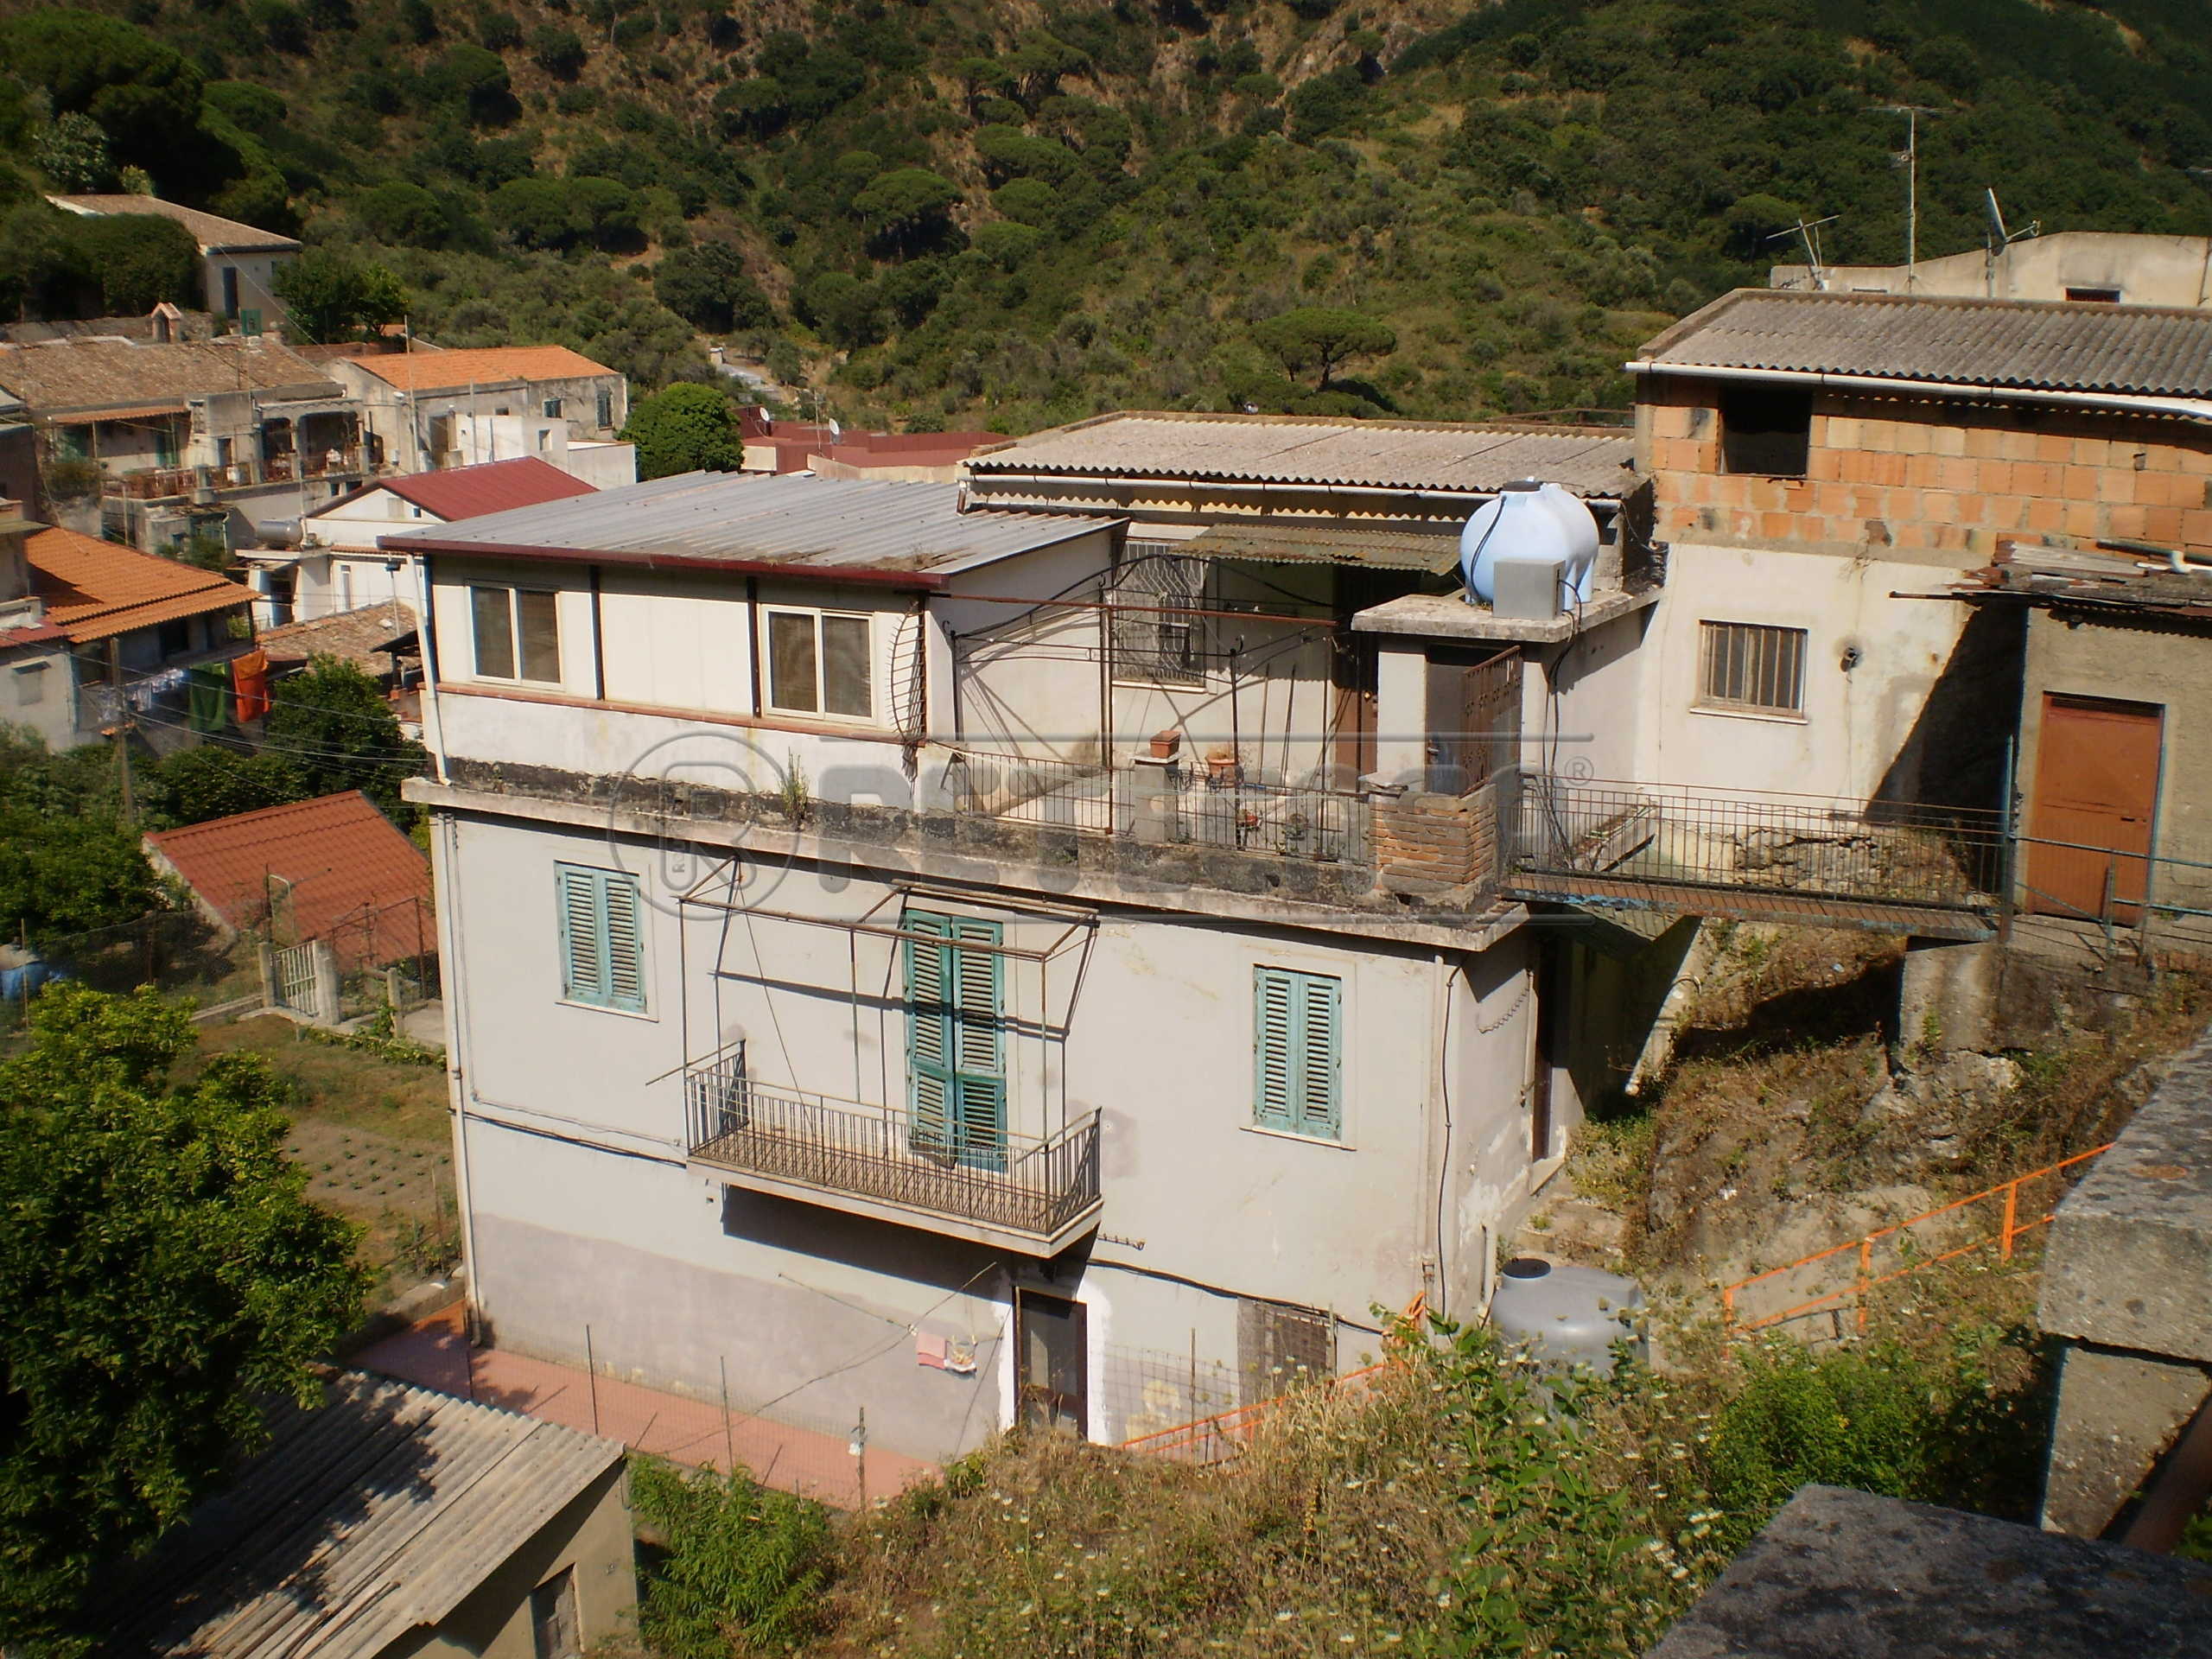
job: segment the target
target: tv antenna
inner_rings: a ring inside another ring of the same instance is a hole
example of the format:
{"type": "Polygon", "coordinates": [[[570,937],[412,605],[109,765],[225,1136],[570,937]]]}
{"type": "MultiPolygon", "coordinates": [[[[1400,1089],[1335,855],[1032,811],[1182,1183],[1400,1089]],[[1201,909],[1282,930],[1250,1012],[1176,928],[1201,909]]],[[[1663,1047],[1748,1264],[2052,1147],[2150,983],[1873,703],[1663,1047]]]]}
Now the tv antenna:
{"type": "Polygon", "coordinates": [[[1902,156],[1908,173],[1907,233],[1906,246],[1906,293],[1916,290],[1916,233],[1917,207],[1916,200],[1917,118],[1923,114],[1933,116],[1942,112],[1930,106],[1889,105],[1875,107],[1881,112],[1906,115],[1908,122],[1908,145],[1902,156]]]}
{"type": "Polygon", "coordinates": [[[1821,226],[1838,221],[1840,214],[1832,214],[1808,222],[1801,214],[1794,226],[1769,235],[1764,240],[1770,242],[1798,237],[1806,252],[1813,291],[1826,291],[1827,282],[1819,233],[1821,226]]]}
{"type": "Polygon", "coordinates": [[[1986,237],[1985,287],[1986,294],[1993,297],[1995,269],[1998,260],[2013,241],[2037,237],[2040,231],[2040,220],[2034,220],[2024,230],[2008,233],[1995,191],[1993,187],[1985,189],[1986,237]]]}

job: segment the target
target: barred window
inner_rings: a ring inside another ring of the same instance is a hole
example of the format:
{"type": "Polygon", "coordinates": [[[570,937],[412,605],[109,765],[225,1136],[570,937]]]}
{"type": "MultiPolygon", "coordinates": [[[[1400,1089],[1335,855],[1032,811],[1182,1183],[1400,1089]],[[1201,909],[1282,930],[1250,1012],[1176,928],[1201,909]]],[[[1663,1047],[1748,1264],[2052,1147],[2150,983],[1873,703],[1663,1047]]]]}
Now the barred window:
{"type": "Polygon", "coordinates": [[[1803,668],[1808,632],[1803,629],[1707,620],[1701,624],[1702,644],[1701,702],[1708,706],[1801,714],[1803,707],[1803,668]]]}
{"type": "Polygon", "coordinates": [[[1205,561],[1175,554],[1175,543],[1130,540],[1111,593],[1113,673],[1116,678],[1168,685],[1198,685],[1205,683],[1196,611],[1205,590],[1205,561]]]}

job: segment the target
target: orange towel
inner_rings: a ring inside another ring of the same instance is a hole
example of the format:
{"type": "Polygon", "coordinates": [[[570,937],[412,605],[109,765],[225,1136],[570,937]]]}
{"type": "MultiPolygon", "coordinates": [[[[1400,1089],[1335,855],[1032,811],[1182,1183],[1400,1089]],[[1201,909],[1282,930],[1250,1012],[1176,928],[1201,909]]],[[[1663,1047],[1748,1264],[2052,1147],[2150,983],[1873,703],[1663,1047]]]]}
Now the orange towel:
{"type": "Polygon", "coordinates": [[[242,723],[265,716],[270,706],[268,659],[264,652],[257,649],[233,660],[231,664],[235,690],[235,719],[242,723]]]}

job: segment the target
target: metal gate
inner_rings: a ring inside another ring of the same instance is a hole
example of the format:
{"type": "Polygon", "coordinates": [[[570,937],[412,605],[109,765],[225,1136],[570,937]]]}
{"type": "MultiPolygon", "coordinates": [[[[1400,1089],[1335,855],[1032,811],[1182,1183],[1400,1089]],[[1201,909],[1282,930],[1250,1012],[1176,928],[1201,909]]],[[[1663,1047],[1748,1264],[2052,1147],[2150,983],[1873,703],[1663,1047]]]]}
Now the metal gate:
{"type": "Polygon", "coordinates": [[[313,1018],[322,1018],[316,983],[315,944],[311,942],[274,950],[275,982],[280,1005],[313,1018]]]}

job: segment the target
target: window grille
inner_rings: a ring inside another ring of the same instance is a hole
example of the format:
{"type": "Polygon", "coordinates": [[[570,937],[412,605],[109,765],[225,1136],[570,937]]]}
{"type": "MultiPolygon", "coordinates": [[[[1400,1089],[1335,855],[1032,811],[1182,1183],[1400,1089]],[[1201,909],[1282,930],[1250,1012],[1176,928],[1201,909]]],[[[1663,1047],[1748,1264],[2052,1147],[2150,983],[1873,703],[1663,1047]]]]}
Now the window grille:
{"type": "Polygon", "coordinates": [[[1176,543],[1132,540],[1127,545],[1124,564],[1117,574],[1109,601],[1117,607],[1112,613],[1113,671],[1116,678],[1162,685],[1198,686],[1205,683],[1198,615],[1187,614],[1198,607],[1205,591],[1205,561],[1173,553],[1176,543]]]}
{"type": "Polygon", "coordinates": [[[1702,623],[1702,702],[1707,705],[1774,712],[1801,713],[1803,702],[1803,669],[1808,632],[1801,629],[1749,624],[1707,621],[1702,623]]]}
{"type": "Polygon", "coordinates": [[[1326,1312],[1242,1298],[1238,1303],[1238,1339],[1241,1405],[1280,1396],[1303,1380],[1329,1378],[1334,1375],[1334,1318],[1326,1312]]]}

